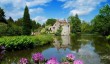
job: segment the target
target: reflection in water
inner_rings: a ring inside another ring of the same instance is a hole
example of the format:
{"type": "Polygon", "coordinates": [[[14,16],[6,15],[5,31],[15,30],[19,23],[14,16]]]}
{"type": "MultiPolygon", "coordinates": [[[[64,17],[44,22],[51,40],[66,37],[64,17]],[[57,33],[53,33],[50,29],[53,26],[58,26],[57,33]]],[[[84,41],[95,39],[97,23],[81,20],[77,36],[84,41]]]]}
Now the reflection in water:
{"type": "Polygon", "coordinates": [[[70,36],[61,36],[62,40],[62,44],[61,47],[69,47],[70,43],[70,36]]]}
{"type": "Polygon", "coordinates": [[[70,41],[70,36],[61,36],[62,40],[62,44],[61,42],[57,40],[57,39],[56,37],[54,41],[56,42],[54,44],[55,48],[50,48],[44,51],[43,52],[43,53],[46,59],[47,58],[48,59],[52,57],[56,57],[60,62],[62,58],[66,56],[64,55],[67,55],[69,53],[74,53],[72,54],[76,55],[76,57],[82,59],[85,63],[86,64],[100,64],[100,58],[98,54],[94,51],[95,49],[92,45],[92,41],[88,41],[88,43],[86,44],[81,43],[80,46],[81,47],[77,50],[72,50],[69,48],[68,48],[71,43],[70,44],[71,39],[70,41]],[[47,53],[50,52],[52,53],[47,53]]]}
{"type": "Polygon", "coordinates": [[[61,43],[57,38],[54,38],[54,43],[53,44],[56,49],[57,47],[57,50],[61,49],[61,48],[65,50],[65,49],[69,47],[70,43],[70,36],[61,36],[61,41],[62,39],[61,43]]]}
{"type": "Polygon", "coordinates": [[[78,53],[79,57],[85,61],[85,64],[100,64],[100,58],[98,54],[94,51],[95,49],[91,44],[91,42],[85,45],[81,44],[81,47],[78,51],[78,53]]]}
{"type": "Polygon", "coordinates": [[[4,46],[0,46],[0,62],[1,62],[4,56],[5,52],[5,47],[4,46]]]}
{"type": "Polygon", "coordinates": [[[17,63],[21,57],[25,57],[29,59],[31,61],[32,61],[31,57],[33,53],[39,52],[43,52],[42,53],[46,59],[48,59],[52,57],[56,57],[60,62],[68,53],[73,53],[76,57],[76,59],[82,59],[84,62],[84,64],[110,64],[110,45],[103,37],[99,37],[96,35],[81,35],[79,36],[72,37],[68,36],[61,36],[60,38],[58,37],[54,38],[54,42],[53,45],[48,45],[50,44],[41,47],[37,47],[33,49],[29,50],[25,50],[13,52],[8,52],[7,51],[6,56],[2,62],[3,63],[0,63],[1,64],[6,64],[17,63]]]}
{"type": "Polygon", "coordinates": [[[20,58],[24,57],[27,58],[32,61],[31,59],[32,55],[33,54],[37,52],[41,52],[51,47],[51,45],[46,45],[42,47],[35,47],[34,49],[24,50],[18,51],[8,52],[5,54],[6,58],[5,56],[2,62],[0,62],[0,64],[17,64],[15,63],[20,64],[18,63],[20,58]]]}

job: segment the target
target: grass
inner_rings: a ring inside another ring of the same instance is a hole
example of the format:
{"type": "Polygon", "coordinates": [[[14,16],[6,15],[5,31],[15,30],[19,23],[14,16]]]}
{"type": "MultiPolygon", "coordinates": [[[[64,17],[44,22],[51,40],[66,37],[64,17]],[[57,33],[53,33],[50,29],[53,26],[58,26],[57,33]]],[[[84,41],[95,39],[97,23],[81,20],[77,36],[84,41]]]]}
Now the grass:
{"type": "Polygon", "coordinates": [[[40,35],[36,36],[8,36],[0,37],[0,45],[1,45],[5,46],[6,50],[19,50],[23,49],[32,48],[36,46],[40,46],[44,45],[48,43],[50,43],[54,40],[53,39],[51,35],[40,35]]]}

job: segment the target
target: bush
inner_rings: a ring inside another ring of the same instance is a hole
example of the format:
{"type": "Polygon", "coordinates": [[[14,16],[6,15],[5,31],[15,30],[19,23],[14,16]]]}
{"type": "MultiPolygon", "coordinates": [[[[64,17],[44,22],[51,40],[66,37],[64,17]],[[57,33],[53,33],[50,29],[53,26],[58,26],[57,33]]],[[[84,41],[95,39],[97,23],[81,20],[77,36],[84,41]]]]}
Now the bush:
{"type": "Polygon", "coordinates": [[[8,36],[2,37],[0,39],[0,45],[4,45],[6,48],[6,50],[18,50],[30,48],[37,46],[39,46],[52,42],[53,40],[52,36],[48,35],[40,35],[36,36],[14,36],[6,37],[8,36]]]}
{"type": "Polygon", "coordinates": [[[62,27],[60,25],[60,27],[55,34],[56,36],[60,36],[62,31],[62,27]]]}
{"type": "Polygon", "coordinates": [[[110,40],[110,35],[109,35],[105,38],[108,40],[110,40]]]}
{"type": "Polygon", "coordinates": [[[43,58],[45,57],[41,54],[43,53],[38,53],[40,52],[36,53],[32,55],[32,60],[34,60],[30,62],[27,58],[21,58],[19,62],[21,64],[84,64],[84,61],[80,59],[76,59],[75,60],[76,56],[72,54],[67,54],[67,56],[65,56],[63,60],[60,62],[56,59],[58,58],[52,57],[49,59],[43,58]],[[70,62],[70,60],[71,60],[71,61],[70,62]]]}

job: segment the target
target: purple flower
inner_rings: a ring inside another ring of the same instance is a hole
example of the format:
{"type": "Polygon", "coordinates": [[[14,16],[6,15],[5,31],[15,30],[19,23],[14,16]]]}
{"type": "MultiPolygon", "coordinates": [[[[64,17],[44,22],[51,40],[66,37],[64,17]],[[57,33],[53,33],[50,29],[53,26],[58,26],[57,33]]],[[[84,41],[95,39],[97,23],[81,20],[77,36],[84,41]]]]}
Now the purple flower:
{"type": "Polygon", "coordinates": [[[28,59],[26,58],[21,58],[20,60],[20,64],[28,64],[28,59]]]}
{"type": "Polygon", "coordinates": [[[76,58],[75,57],[73,54],[69,54],[65,57],[69,60],[73,60],[72,61],[76,58]]]}
{"type": "Polygon", "coordinates": [[[84,64],[82,60],[75,60],[73,64],[84,64]]]}
{"type": "Polygon", "coordinates": [[[68,62],[63,62],[60,64],[71,64],[68,62]]]}
{"type": "Polygon", "coordinates": [[[44,59],[43,55],[40,53],[36,53],[32,55],[32,58],[35,63],[40,62],[38,61],[43,61],[44,59]]]}
{"type": "Polygon", "coordinates": [[[49,60],[48,60],[46,64],[59,64],[59,63],[56,58],[52,57],[54,58],[52,58],[49,60]]]}

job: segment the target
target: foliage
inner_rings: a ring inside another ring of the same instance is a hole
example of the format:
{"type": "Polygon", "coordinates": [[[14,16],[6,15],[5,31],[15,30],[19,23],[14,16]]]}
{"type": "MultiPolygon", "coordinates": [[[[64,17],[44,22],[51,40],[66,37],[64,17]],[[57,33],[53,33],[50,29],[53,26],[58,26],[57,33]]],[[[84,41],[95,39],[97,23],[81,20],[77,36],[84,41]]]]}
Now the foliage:
{"type": "Polygon", "coordinates": [[[23,35],[31,35],[32,23],[30,19],[29,10],[27,6],[26,5],[24,12],[23,21],[22,26],[23,24],[22,28],[23,26],[23,35]]]}
{"type": "Polygon", "coordinates": [[[75,33],[75,34],[79,32],[81,32],[81,22],[77,14],[74,16],[70,16],[68,19],[70,23],[71,31],[71,33],[75,33]]]}
{"type": "Polygon", "coordinates": [[[14,20],[10,17],[7,21],[8,21],[7,27],[7,31],[5,35],[12,36],[18,35],[22,35],[22,27],[19,26],[15,24],[14,20]]]}
{"type": "Polygon", "coordinates": [[[106,39],[109,40],[110,40],[110,35],[106,36],[106,39]]]}
{"type": "Polygon", "coordinates": [[[2,37],[0,39],[0,45],[4,45],[6,48],[6,50],[15,50],[26,49],[31,48],[36,46],[40,46],[51,42],[53,41],[53,39],[51,35],[39,35],[37,36],[10,36],[6,37],[8,36],[2,37]]]}
{"type": "Polygon", "coordinates": [[[55,34],[56,36],[60,36],[62,31],[62,27],[60,25],[60,27],[55,34]]]}
{"type": "Polygon", "coordinates": [[[18,26],[21,26],[22,28],[23,18],[19,18],[16,22],[15,20],[15,24],[18,26]]]}
{"type": "Polygon", "coordinates": [[[36,22],[35,20],[31,20],[32,24],[32,29],[33,33],[34,31],[37,27],[36,22]]]}
{"type": "Polygon", "coordinates": [[[81,23],[81,33],[91,33],[92,31],[92,25],[91,27],[90,23],[88,23],[84,21],[81,23]]]}
{"type": "Polygon", "coordinates": [[[10,27],[9,25],[6,33],[7,36],[13,36],[18,35],[22,35],[22,27],[18,26],[14,24],[10,24],[12,25],[10,27]]]}
{"type": "Polygon", "coordinates": [[[99,14],[95,16],[95,18],[91,21],[93,26],[93,30],[94,32],[98,32],[100,34],[105,35],[109,35],[110,33],[110,5],[106,4],[108,5],[106,5],[102,8],[100,9],[99,14]]]}
{"type": "Polygon", "coordinates": [[[14,23],[14,19],[13,21],[12,17],[8,17],[10,18],[6,21],[9,23],[14,23]]]}
{"type": "Polygon", "coordinates": [[[0,22],[6,23],[7,24],[5,17],[5,13],[3,9],[0,7],[0,22]]]}
{"type": "Polygon", "coordinates": [[[56,19],[49,19],[46,21],[46,25],[50,25],[50,26],[54,25],[54,24],[56,21],[56,19]]]}
{"type": "Polygon", "coordinates": [[[37,29],[41,27],[41,24],[37,22],[36,26],[36,30],[37,29]]]}
{"type": "Polygon", "coordinates": [[[7,28],[7,24],[3,23],[0,23],[0,36],[2,36],[6,34],[7,30],[8,26],[7,28]]]}
{"type": "Polygon", "coordinates": [[[43,23],[42,27],[44,28],[45,27],[45,23],[43,23]]]}

